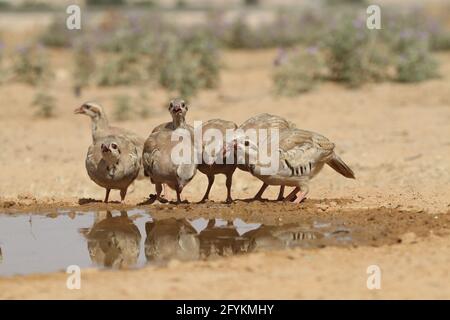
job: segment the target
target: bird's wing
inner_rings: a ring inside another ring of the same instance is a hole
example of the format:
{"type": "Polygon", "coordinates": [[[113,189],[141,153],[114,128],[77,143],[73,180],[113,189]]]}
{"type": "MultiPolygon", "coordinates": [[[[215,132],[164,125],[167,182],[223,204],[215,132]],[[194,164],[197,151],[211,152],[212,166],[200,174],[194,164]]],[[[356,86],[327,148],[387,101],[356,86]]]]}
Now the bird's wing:
{"type": "Polygon", "coordinates": [[[334,146],[328,139],[315,133],[303,130],[290,130],[289,132],[282,135],[280,141],[280,155],[290,169],[293,175],[303,175],[311,172],[315,167],[318,164],[326,161],[333,152],[334,146]]]}
{"type": "Polygon", "coordinates": [[[157,140],[157,135],[153,132],[147,139],[145,142],[144,147],[142,159],[143,164],[144,168],[144,171],[147,176],[151,175],[154,169],[155,164],[155,160],[157,159],[160,152],[158,148],[156,138],[157,140]]]}
{"type": "Polygon", "coordinates": [[[86,166],[86,167],[88,171],[95,170],[101,158],[101,153],[99,148],[98,147],[97,149],[95,144],[92,144],[88,149],[85,162],[86,166]]]}
{"type": "MultiPolygon", "coordinates": [[[[141,162],[141,154],[139,149],[134,142],[126,137],[118,137],[121,148],[121,155],[120,160],[122,163],[124,170],[126,174],[130,173],[134,173],[139,170],[141,162]]],[[[142,146],[141,149],[142,151],[142,146]]]]}
{"type": "Polygon", "coordinates": [[[263,113],[250,118],[238,127],[243,130],[252,129],[259,129],[276,128],[280,130],[290,129],[290,122],[279,116],[273,115],[267,113],[263,113]]]}

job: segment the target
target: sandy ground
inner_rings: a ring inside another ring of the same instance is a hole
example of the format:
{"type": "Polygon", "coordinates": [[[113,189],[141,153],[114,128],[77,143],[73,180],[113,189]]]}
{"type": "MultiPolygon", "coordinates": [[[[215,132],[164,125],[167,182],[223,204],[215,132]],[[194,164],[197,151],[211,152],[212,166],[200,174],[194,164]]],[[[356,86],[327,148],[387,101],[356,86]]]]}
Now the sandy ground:
{"type": "MultiPolygon", "coordinates": [[[[346,180],[327,167],[310,185],[311,192],[305,204],[290,209],[299,215],[310,206],[322,211],[350,211],[365,215],[370,208],[396,209],[424,215],[442,215],[450,210],[449,184],[450,180],[450,54],[440,54],[442,78],[415,85],[384,83],[351,90],[335,84],[324,84],[315,90],[296,98],[278,98],[273,95],[270,74],[274,50],[250,52],[227,52],[223,58],[225,66],[220,87],[217,91],[204,92],[191,101],[188,122],[219,117],[240,123],[256,113],[270,112],[286,117],[300,127],[321,133],[336,143],[338,153],[355,171],[358,180],[346,180]],[[335,198],[334,206],[326,205],[335,198]]],[[[429,225],[416,218],[418,239],[406,243],[362,246],[355,248],[332,248],[261,253],[209,262],[172,263],[166,268],[146,268],[138,271],[106,272],[84,270],[82,289],[77,291],[66,290],[64,274],[37,275],[0,279],[0,298],[302,298],[450,298],[450,235],[445,232],[435,235],[429,225]],[[368,290],[366,268],[373,263],[381,266],[383,278],[381,290],[368,290]]],[[[89,198],[102,199],[105,192],[89,180],[84,168],[84,158],[90,142],[90,124],[87,118],[73,115],[72,110],[86,100],[98,100],[111,113],[114,95],[122,93],[138,95],[138,88],[87,89],[80,100],[71,95],[69,70],[65,63],[65,53],[54,52],[57,65],[57,79],[54,90],[58,101],[58,117],[50,120],[37,120],[30,105],[35,89],[19,84],[0,85],[1,108],[0,121],[0,204],[5,212],[34,210],[50,211],[58,207],[78,207],[79,202],[89,198]]],[[[151,117],[116,124],[133,130],[146,137],[153,127],[169,118],[164,106],[170,97],[156,88],[147,88],[153,111],[151,117]]],[[[261,186],[259,181],[243,172],[236,172],[233,188],[234,198],[249,198],[261,186]]],[[[131,207],[143,201],[155,189],[146,181],[137,181],[134,191],[127,196],[126,205],[131,207]]],[[[206,187],[206,177],[199,173],[185,190],[184,196],[191,201],[199,201],[206,187]]],[[[259,220],[262,215],[277,219],[283,217],[283,211],[268,208],[255,211],[253,217],[259,220]]],[[[212,198],[215,202],[224,200],[224,180],[221,176],[212,190],[212,198]]],[[[235,204],[226,214],[240,217],[245,210],[235,204]]],[[[265,196],[272,198],[276,196],[277,188],[271,187],[265,196]]],[[[119,194],[113,191],[111,200],[119,200],[119,194]]],[[[195,205],[185,211],[195,212],[195,205]]],[[[155,205],[154,211],[165,210],[155,205]]],[[[92,205],[81,205],[82,210],[92,205]]]]}

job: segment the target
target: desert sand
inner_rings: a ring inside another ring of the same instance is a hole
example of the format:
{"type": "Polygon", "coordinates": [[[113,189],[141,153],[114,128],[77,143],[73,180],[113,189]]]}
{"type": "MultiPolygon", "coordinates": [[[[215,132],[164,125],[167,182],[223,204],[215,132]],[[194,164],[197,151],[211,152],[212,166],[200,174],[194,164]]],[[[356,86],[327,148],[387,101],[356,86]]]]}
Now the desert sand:
{"type": "MultiPolygon", "coordinates": [[[[252,219],[283,219],[283,206],[288,206],[290,218],[294,214],[300,217],[305,210],[341,214],[348,213],[366,215],[369,210],[377,209],[381,218],[388,209],[391,215],[404,212],[445,218],[450,210],[450,53],[436,55],[441,63],[440,78],[413,85],[390,83],[367,85],[357,89],[350,89],[338,84],[326,83],[312,91],[295,98],[277,97],[273,94],[270,75],[275,50],[225,52],[223,57],[224,68],[219,89],[202,93],[191,100],[187,119],[189,123],[219,117],[240,123],[256,113],[270,112],[287,118],[302,128],[318,132],[335,142],[337,152],[356,173],[357,180],[348,180],[326,167],[311,183],[308,198],[301,205],[275,203],[250,210],[252,219]]],[[[149,267],[135,271],[110,272],[83,269],[81,290],[67,290],[65,282],[68,275],[61,273],[0,278],[0,298],[46,298],[69,299],[75,298],[200,299],[268,298],[273,299],[323,298],[427,298],[450,299],[450,226],[446,217],[436,233],[434,226],[417,219],[400,230],[410,240],[368,244],[352,248],[329,247],[309,250],[301,249],[257,253],[212,261],[172,262],[166,267],[149,267]],[[382,271],[382,286],[380,290],[367,290],[367,266],[378,264],[382,271]]],[[[76,208],[83,211],[92,208],[123,208],[118,204],[83,204],[88,199],[102,199],[105,191],[90,181],[84,167],[84,158],[91,139],[89,118],[73,115],[73,110],[86,100],[98,100],[111,114],[114,95],[121,93],[137,94],[138,88],[122,87],[110,89],[88,88],[79,99],[71,94],[65,52],[53,51],[57,64],[57,80],[53,89],[58,102],[57,117],[49,120],[36,119],[30,106],[34,89],[25,85],[8,83],[0,86],[1,106],[0,133],[0,204],[3,212],[51,212],[59,208],[76,208]]],[[[136,119],[114,124],[133,130],[146,138],[155,126],[170,119],[165,107],[170,96],[158,89],[149,87],[148,92],[152,112],[148,119],[136,119]]],[[[250,198],[259,188],[260,182],[245,172],[236,172],[232,196],[241,199],[250,198]]],[[[134,207],[155,191],[148,181],[138,181],[123,207],[134,207]]],[[[190,202],[200,201],[207,184],[207,178],[199,172],[183,193],[190,202]]],[[[173,212],[157,205],[152,209],[166,216],[189,214],[195,216],[196,204],[181,206],[173,212]]],[[[240,217],[246,214],[244,202],[236,202],[229,208],[224,204],[218,215],[240,217]]],[[[217,203],[224,200],[225,180],[220,176],[212,190],[211,199],[217,203]]],[[[272,199],[276,197],[278,188],[270,187],[265,196],[272,199]]],[[[112,191],[110,200],[119,201],[118,192],[112,191]]],[[[207,214],[204,206],[200,215],[207,214]]]]}

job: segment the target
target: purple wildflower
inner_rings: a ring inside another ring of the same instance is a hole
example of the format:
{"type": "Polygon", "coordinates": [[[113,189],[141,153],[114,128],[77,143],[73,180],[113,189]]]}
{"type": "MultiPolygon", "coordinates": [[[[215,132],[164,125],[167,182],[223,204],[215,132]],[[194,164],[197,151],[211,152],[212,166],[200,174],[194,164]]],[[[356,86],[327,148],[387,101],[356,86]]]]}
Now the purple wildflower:
{"type": "Polygon", "coordinates": [[[318,52],[319,51],[317,46],[311,46],[307,48],[306,51],[308,54],[312,55],[316,55],[318,52]]]}
{"type": "Polygon", "coordinates": [[[354,28],[358,29],[362,29],[365,25],[364,20],[359,17],[355,19],[352,22],[352,23],[354,27],[354,28]]]}

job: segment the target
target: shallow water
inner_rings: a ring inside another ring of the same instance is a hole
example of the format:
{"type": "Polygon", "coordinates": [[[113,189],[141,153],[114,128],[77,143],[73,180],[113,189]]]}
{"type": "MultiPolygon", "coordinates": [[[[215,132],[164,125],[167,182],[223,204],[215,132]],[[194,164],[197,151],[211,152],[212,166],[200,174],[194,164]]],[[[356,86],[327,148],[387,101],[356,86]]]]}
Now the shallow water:
{"type": "Polygon", "coordinates": [[[335,222],[315,221],[310,225],[299,223],[272,225],[261,224],[256,221],[244,221],[238,218],[231,221],[219,219],[179,219],[171,218],[155,220],[149,211],[137,209],[127,211],[75,212],[60,212],[56,215],[40,215],[26,214],[12,215],[0,214],[0,275],[8,275],[64,271],[70,265],[77,265],[82,268],[90,267],[105,268],[137,268],[148,264],[163,265],[172,259],[184,260],[202,260],[266,250],[272,250],[299,246],[308,248],[329,245],[352,245],[352,231],[335,222]]]}

